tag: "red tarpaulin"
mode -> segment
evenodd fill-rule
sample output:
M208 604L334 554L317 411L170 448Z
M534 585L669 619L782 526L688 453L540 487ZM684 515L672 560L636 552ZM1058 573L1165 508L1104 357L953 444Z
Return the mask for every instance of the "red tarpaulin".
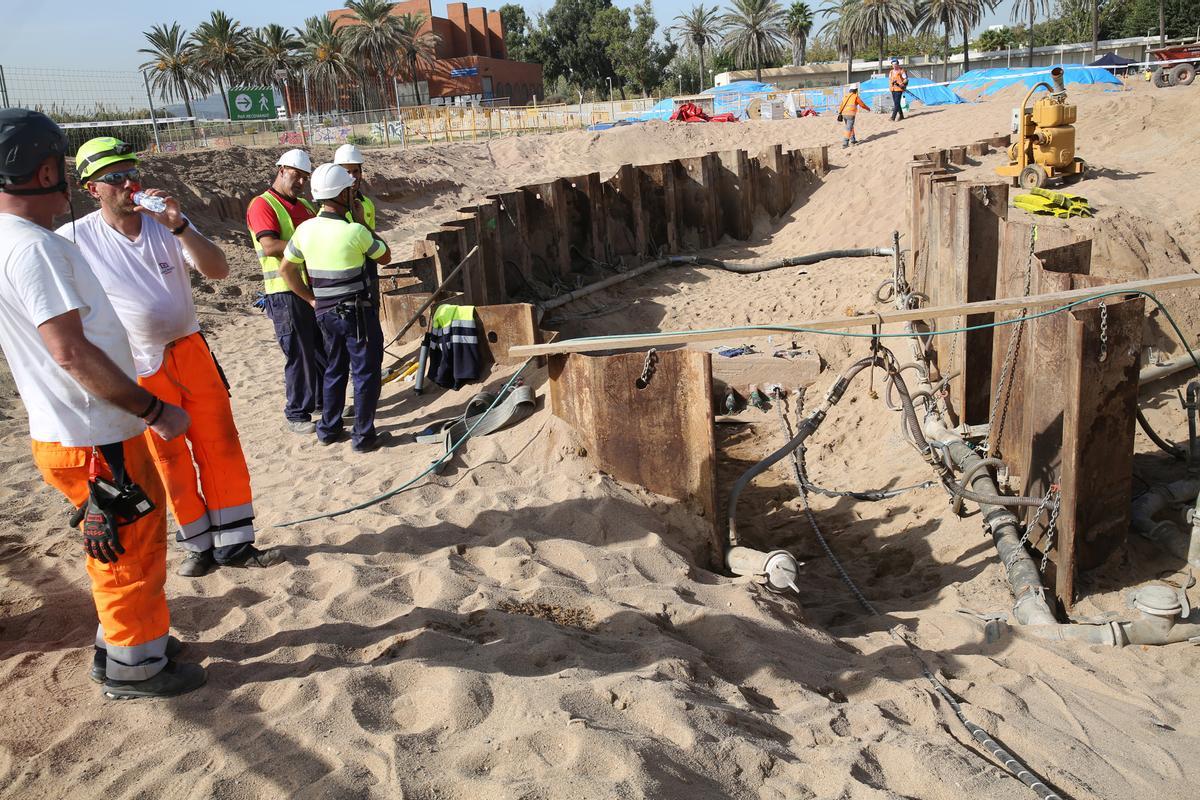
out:
M710 117L698 106L693 103L685 103L678 108L670 117L670 121L691 122L737 122L735 115L731 113L727 113Z

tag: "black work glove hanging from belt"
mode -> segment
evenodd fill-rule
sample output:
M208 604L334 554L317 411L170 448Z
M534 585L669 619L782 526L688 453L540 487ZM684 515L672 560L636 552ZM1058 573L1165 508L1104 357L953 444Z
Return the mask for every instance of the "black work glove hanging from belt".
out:
M100 446L115 477L113 482L96 473L93 456L93 469L88 481L88 497L84 504L74 510L69 519L71 527L81 527L86 555L103 563L115 563L125 551L119 540L119 527L129 524L149 514L155 507L139 486L128 479L124 469L123 455L120 444Z

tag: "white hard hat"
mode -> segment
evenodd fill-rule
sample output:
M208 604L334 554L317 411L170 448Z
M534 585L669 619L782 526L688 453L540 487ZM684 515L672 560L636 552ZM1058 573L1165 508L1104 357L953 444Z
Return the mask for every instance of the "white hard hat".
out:
M311 161L308 153L300 149L291 149L284 153L276 163L279 166L283 166L295 168L308 173L313 172Z
M331 163L326 163L318 166L312 174L310 183L312 196L315 200L326 200L336 198L344 191L354 185L354 179L342 166Z
M360 150L354 144L344 144L336 150L333 163L339 165L361 165L366 162Z
M859 90L860 86L859 83L852 83L848 85L848 90L855 91Z

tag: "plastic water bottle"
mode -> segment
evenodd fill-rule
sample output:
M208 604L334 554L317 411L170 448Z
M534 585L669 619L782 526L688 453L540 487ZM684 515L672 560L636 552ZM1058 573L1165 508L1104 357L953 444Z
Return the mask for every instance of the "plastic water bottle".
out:
M133 194L132 199L134 203L145 208L151 212L160 213L166 211L166 203L161 197L150 195L143 191L139 191Z

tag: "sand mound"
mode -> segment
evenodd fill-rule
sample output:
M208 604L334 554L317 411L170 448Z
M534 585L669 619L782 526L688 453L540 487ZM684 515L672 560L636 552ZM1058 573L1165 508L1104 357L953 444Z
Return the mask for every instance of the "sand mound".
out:
M209 668L209 687L168 703L105 704L85 676L94 621L75 536L65 528L65 503L39 481L29 461L22 409L10 389L0 399L0 514L0 797L62 796L80 790L107 797L724 798L1008 798L1032 796L974 744L887 629L902 624L928 664L964 700L968 713L1067 797L1191 797L1200 772L1196 659L1189 647L1108 650L1007 639L986 645L978 621L959 610L1004 611L1011 605L1002 570L976 520L951 517L939 489L918 490L877 504L816 497L815 518L883 618L866 618L823 556L782 465L759 478L741 500L746 539L751 546L788 548L802 560L801 597L779 596L709 571L699 559L706 524L681 504L617 482L593 469L574 434L544 408L510 429L471 443L445 472L359 513L287 528L269 526L380 495L433 460L431 448L406 442L364 457L280 432L280 356L268 321L248 309L257 270L240 224L203 199L252 194L267 178L279 150L243 150L150 159L150 182L180 195L199 225L223 241L239 267L234 282L197 298L211 340L229 374L265 543L285 545L290 563L261 574L223 569L202 580L168 579L175 631ZM534 181L727 148L837 143L835 120L819 118L776 123L640 127L372 154L371 169L391 188L382 218L393 245L412 241L471 199ZM1081 152L1098 169L1077 188L1098 206L1098 261L1121 275L1181 272L1196 253L1195 202L1173 190L1200 176L1198 144L1175 119L1196 119L1199 94L1134 94L1079 97ZM1007 105L985 104L919 111L901 126L873 114L860 120L861 147L831 152L834 169L792 212L751 243L722 243L719 258L756 258L883 243L904 221L903 169L909 153L973 141L1007 129ZM749 277L692 268L663 270L566 308L561 321L570 335L783 321L864 308L890 266L883 260L842 261ZM912 485L930 471L900 438L895 419L857 383L812 441L807 456L813 480L843 490ZM1085 582L1080 614L1123 613L1123 590L1174 573L1179 565L1134 541ZM775 413L750 412L718 432L721 488L784 440ZM469 391L420 396L396 384L385 390L379 427L403 435L463 410ZM848 339L805 340L837 367L864 347ZM1164 384L1151 419L1177 441L1183 427ZM1196 306L1194 294L1170 299L1181 311ZM545 372L526 377L544 395Z

